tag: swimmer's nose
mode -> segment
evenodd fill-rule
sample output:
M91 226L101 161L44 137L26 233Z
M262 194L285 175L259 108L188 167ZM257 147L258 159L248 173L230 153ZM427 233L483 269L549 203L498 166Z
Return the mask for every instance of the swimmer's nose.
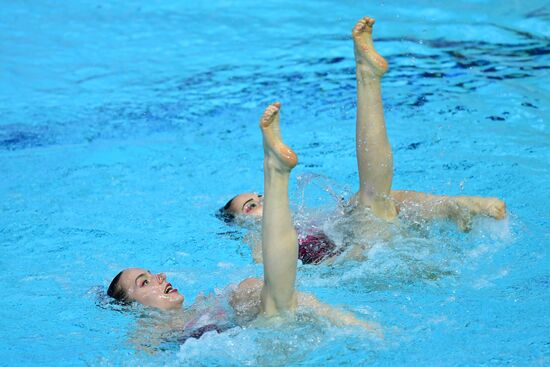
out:
M157 275L157 279L160 285L161 284L166 280L166 274L164 273L160 273L158 274Z

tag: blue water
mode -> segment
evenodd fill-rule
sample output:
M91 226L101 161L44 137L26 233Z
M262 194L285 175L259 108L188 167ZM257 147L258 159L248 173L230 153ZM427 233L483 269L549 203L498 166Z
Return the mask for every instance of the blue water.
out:
M530 366L547 365L550 357L548 305L549 185L549 9L544 1L512 2L472 0L443 5L429 1L404 2L314 1L299 4L288 0L259 5L256 1L216 1L205 3L146 2L2 2L0 17L0 230L2 293L0 312L0 362L7 365L305 365L344 365ZM388 58L390 70L382 83L386 115L395 161L394 187L449 194L472 194L502 197L510 212L506 221L477 220L471 233L459 233L448 223L432 223L390 245L377 244L368 253L368 262L299 267L298 288L384 326L386 339L377 342L360 330L303 322L290 329L239 328L184 343L142 351L153 328L143 325L143 311L118 312L100 297L112 277L123 267L141 266L166 273L190 303L198 293L212 291L250 276L261 276L261 266L253 264L239 228L225 226L213 214L234 193L262 189L262 149L256 120L265 106L275 100L283 101L283 136L301 158L290 183L298 210L330 204L325 189L344 194L355 188L357 180L354 139L355 90L350 29L361 15L374 15L377 50ZM319 185L299 186L317 173ZM307 201L299 202L303 190Z

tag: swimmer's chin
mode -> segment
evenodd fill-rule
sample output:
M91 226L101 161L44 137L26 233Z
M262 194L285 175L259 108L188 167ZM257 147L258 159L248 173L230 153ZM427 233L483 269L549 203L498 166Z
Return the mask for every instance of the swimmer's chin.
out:
M162 297L167 303L166 305L162 305L162 306L157 308L159 308L165 310L176 310L181 309L184 303L185 299L185 297L176 290L171 293L163 296Z
M235 224L236 224L243 227L254 227L260 224L261 224L262 218L262 214L239 214L237 215L236 215L234 220Z

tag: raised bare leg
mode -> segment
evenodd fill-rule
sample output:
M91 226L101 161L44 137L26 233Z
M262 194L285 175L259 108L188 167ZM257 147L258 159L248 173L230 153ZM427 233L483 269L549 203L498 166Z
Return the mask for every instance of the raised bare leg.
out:
M386 131L381 93L381 78L387 70L388 65L385 59L374 48L372 37L372 28L375 21L369 17L365 17L356 24L352 31L356 63L357 93L356 145L359 174L359 191L355 198L359 206L370 207L374 214L381 218L388 220L394 219L397 213L390 196L393 173L393 158L391 148Z
M262 247L264 271L264 283L261 299L263 312L267 315L272 315L292 310L296 307L296 294L294 286L295 282L298 252L297 238L290 211L288 195L288 183L290 172L297 163L297 155L282 141L279 124L280 120L279 115L280 103L274 103L267 108L260 120L260 127L263 135L264 157L264 196L262 226Z

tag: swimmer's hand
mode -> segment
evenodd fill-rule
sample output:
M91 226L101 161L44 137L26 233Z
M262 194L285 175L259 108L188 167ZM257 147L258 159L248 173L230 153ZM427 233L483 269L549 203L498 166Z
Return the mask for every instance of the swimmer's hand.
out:
M311 295L310 294L300 293L299 296L299 302L300 304L312 309L319 316L325 318L333 324L337 326L358 326L372 333L380 339L385 338L381 327L378 323L357 319L352 313L337 309L321 302Z
M357 326L361 327L367 331L373 333L377 337L384 340L384 334L381 326L377 323L371 321L367 321L359 319L350 313L336 309L332 309L340 323L341 321L344 325Z

